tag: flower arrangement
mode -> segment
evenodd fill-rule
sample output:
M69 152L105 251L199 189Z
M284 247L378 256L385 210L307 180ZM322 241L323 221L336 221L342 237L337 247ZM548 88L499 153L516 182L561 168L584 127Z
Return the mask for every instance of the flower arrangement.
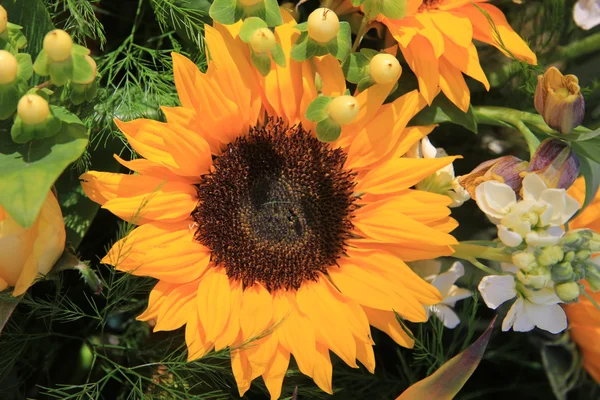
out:
M600 47L599 9L589 2L540 4L447 0L336 0L280 2L273 0L140 0L118 4L104 0L6 0L0 6L0 360L2 398L58 398L62 399L349 398L445 399L511 395L520 398L597 398L600 385L597 338L600 333L600 202L600 139L595 54Z

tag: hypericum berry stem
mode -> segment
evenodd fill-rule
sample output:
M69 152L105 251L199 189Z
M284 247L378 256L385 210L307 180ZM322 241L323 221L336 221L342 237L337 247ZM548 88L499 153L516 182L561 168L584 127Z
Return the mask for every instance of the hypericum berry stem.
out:
M272 50L276 43L276 41L273 33L270 29L266 28L258 28L252 35L250 40L250 44L255 53L263 53Z
M327 8L318 8L309 15L308 20L308 34L310 38L319 43L326 43L336 37L340 28L340 23L338 17L335 12Z
M401 74L401 67L399 61L393 56L389 54L381 53L374 56L370 62L369 67L369 71L371 76L376 83L385 84L395 83L399 78Z
M43 43L43 48L51 61L58 62L64 61L70 57L73 44L71 36L67 32L57 29L48 33L45 37Z
M47 101L39 95L30 94L22 97L18 104L17 111L18 115L25 124L30 125L36 125L44 122L47 118L50 112L49 106Z
M18 71L18 63L15 57L9 52L4 50L0 50L0 84L5 84L10 83L14 81L17 75Z
M357 116L360 110L359 104L355 97L348 95L342 95L344 96L339 96L333 99L329 105L329 114L331 118L337 123L341 125L345 125L351 123Z

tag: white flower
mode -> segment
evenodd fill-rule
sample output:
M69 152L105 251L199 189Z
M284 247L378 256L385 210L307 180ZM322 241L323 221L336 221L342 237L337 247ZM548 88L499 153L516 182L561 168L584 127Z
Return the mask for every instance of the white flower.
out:
M588 30L600 24L600 0L579 0L576 4L573 10L573 17L576 24L584 30Z
M442 321L446 328L453 329L460 323L460 319L453 309L457 301L465 299L472 296L471 291L458 287L454 284L458 279L464 275L464 266L459 262L455 262L450 269L445 272L440 274L441 263L438 261L428 260L412 263L411 266L415 271L439 290L443 299L441 303L426 307L427 315L433 314Z
M511 328L515 331L522 332L529 331L536 327L554 333L560 332L567 328L566 316L560 305L561 301L554 292L553 288L548 287L535 291L522 287L517 291L517 286L514 275L491 275L483 278L478 287L484 301L489 308L495 309L505 302L512 299L517 298L504 319L502 326L502 331L507 331Z
M452 208L461 206L466 201L470 199L468 192L459 184L452 163L437 171L431 176L418 183L416 186L417 189L446 195L451 198L452 203L448 206ZM447 153L442 149L436 149L431 143L427 137L425 137L406 152L406 156L410 158L433 158L446 157Z
M487 181L480 184L476 190L478 206L498 228L498 237L506 246L513 247L519 246L524 240L531 245L545 245L556 244L564 232L560 227L572 217L579 208L579 202L566 194L566 189L558 189L548 188L542 179L537 174L528 174L523 180L523 199L517 202L517 195L509 185L496 181Z

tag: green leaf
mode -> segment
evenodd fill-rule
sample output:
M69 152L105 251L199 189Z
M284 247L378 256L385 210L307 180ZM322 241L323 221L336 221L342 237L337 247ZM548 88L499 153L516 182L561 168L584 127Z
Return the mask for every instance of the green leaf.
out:
M338 60L343 61L347 58L350 53L352 45L351 36L351 28L349 22L342 21L340 24L340 28L337 37L337 48L335 53L331 52Z
M366 48L362 48L361 50L360 48L360 53L364 55L367 59L369 61L374 57L379 54L380 54L380 52L373 49Z
M43 50L41 50L38 55L33 66L34 71L39 75L42 76L47 76L50 74L48 66L48 58L46 52Z
M346 78L349 82L357 84L359 82L368 75L368 71L369 61L365 55L357 52L350 54L344 61L342 65L342 69Z
M16 111L18 103L21 97L19 91L18 87L18 83L16 81L8 84L0 85L0 120L4 120L10 117Z
M68 250L65 250L50 272L52 273L58 273L65 270L76 270L80 272L82 278L85 282L96 295L100 294L103 288L102 282L91 267L78 259L75 255Z
M73 55L85 56L90 54L90 50L87 48L83 46L77 44L73 44L72 50L71 53Z
M316 131L317 137L320 141L325 142L332 142L336 140L340 137L341 133L341 125L338 124L330 118L327 118L317 123L316 127Z
M57 117L63 121L60 132L52 138L32 141L25 144L17 144L12 141L6 127L0 127L0 168L4 177L0 181L0 204L22 227L30 227L35 221L51 187L66 167L81 156L88 142L88 131L78 118L67 111L57 107L52 110Z
M580 169L585 181L585 186L586 190L584 203L578 213L581 213L585 207L587 207L594 199L597 193L600 186L600 164L587 158L583 157L579 157L580 163Z
M276 43L274 48L270 51L271 57L272 57L274 62L281 67L285 67L286 65L286 59L284 53L280 44Z
M425 399L448 400L453 399L476 369L484 354L486 348L497 317L494 317L485 332L472 344L465 350L445 363L434 373L428 377L412 385L397 398L397 400L421 400Z
M283 20L279 6L277 0L264 0L265 13L265 17L264 19L266 23L269 27L279 26L279 25L283 24Z
M215 0L210 8L209 13L210 17L216 21L226 25L232 24L241 18L237 18L237 0Z
M308 32L302 32L298 38L291 51L291 59L298 61L303 61L308 59L315 55L319 46L312 40L308 36Z
M319 122L325 120L329 115L328 107L331 102L334 98L327 96L319 96L308 105L306 112L306 118L311 121L315 122Z
M243 23L239 33L239 36L243 42L247 43L251 41L252 36L257 29L267 28L267 24L261 19L257 17L248 17Z
M70 58L62 62L53 62L48 64L48 69L50 74L50 78L52 83L57 86L61 86L68 82L72 78L73 74L73 63L74 59Z
M555 342L549 342L544 344L541 349L541 359L552 390L557 400L566 400L568 392L575 387L579 380L581 368L580 369L581 360L575 343L569 341L567 336L561 336L563 337Z
M308 30L308 24L306 21L295 26L295 28L301 32L307 32Z
M362 92L375 84L375 83L370 76L370 74L359 81L357 85L357 90L360 92Z
M381 14L388 18L396 20L403 19L406 13L407 0L394 0L392 1L388 0L384 0L381 6Z
M474 133L478 133L477 122L471 106L469 108L467 112L465 113L444 96L441 94L436 97L431 106L425 108L420 112L410 121L409 126L422 126L450 122L464 127Z
M365 0L351 0L352 5L355 7L357 7L361 5Z
M255 53L253 50L251 53L251 60L253 64L257 69L263 76L267 76L271 69L271 60L268 54L264 53Z
M21 297L14 297L7 295L0 297L0 333L1 333L12 313L20 301Z
M365 14L369 19L373 20L377 18L381 12L382 8L382 3L388 0L364 0L362 4L362 8ZM399 0L392 0L395 1Z
M96 72L92 65L86 60L85 56L73 54L72 57L72 73L71 80L75 83L87 84L92 82L95 78Z
M31 55L24 53L19 53L16 57L18 64L18 74L21 78L25 80L29 80L33 74L33 68Z
M591 139L584 142L571 142L572 146L578 155L582 158L584 157L594 161L597 163L600 163L600 136L595 138Z
M3 0L2 5L6 10L12 23L17 24L23 27L23 32L28 42L27 52L32 55L37 54L42 48L43 39L48 32L55 29L43 0Z

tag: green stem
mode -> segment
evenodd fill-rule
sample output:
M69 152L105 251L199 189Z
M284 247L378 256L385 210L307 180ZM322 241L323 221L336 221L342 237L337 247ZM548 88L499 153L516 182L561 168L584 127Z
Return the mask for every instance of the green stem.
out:
M598 310L600 310L600 306L590 294L585 290L583 290L582 293L596 308Z
M357 50L363 38L366 33L367 26L368 26L369 19L366 15L361 19L361 24L358 31L354 42L351 51L354 52Z
M491 275L498 275L499 273L491 268L488 267L480 262L474 258L471 258L466 260L472 263L472 264L481 270Z
M506 253L503 247L498 248L496 247L485 246L460 242L459 244L453 247L455 251L453 257L470 261L472 259L483 259L502 262L511 262L512 258L511 255Z

